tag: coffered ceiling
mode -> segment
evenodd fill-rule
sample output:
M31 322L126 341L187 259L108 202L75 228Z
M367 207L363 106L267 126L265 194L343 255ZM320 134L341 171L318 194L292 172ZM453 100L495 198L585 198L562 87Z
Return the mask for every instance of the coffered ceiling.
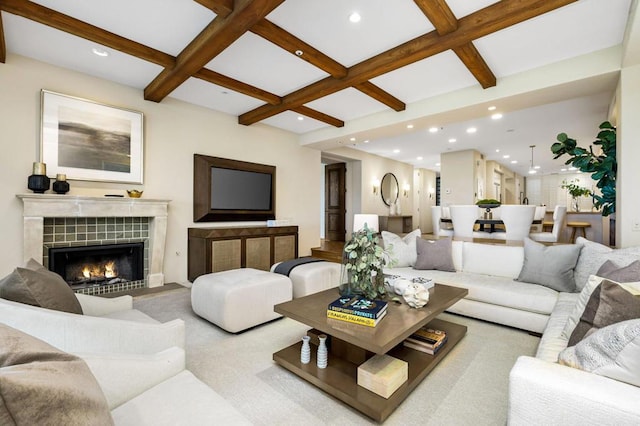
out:
M615 74L579 87L531 98L531 102L515 99L494 102L501 120L491 120L489 111L478 108L474 114L422 117L409 132L404 123L367 133L360 125L352 136L345 131L351 122L393 114L389 122L400 122L415 104L463 90L495 91L507 77L621 44L632 0L393 0L136 0L86 1L63 0L0 0L0 60L4 63L8 51L141 89L145 99L155 103L171 97L237 116L239 125L262 123L296 133L324 148L345 145L435 170L441 152L473 148L521 173L530 164L530 145L539 145L539 161L547 172L560 170L547 153L556 133L566 131L589 142L606 116L616 83ZM471 125L479 129L472 137L465 131ZM350 21L353 12L360 14L359 22Z

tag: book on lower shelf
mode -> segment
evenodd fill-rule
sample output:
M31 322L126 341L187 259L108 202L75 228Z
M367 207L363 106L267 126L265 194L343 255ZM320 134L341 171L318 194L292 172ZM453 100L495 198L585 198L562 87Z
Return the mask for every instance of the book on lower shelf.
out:
M333 319L339 320L370 327L375 327L378 323L378 322L384 318L387 312L385 310L377 319L373 319L355 315L351 315L346 313L334 311L327 309L327 317Z
M447 336L445 331L425 327L420 329L403 341L404 346L433 355L447 342Z
M386 301L378 300L373 300L367 299L361 296L353 296L351 297L341 297L332 302L328 306L328 310L352 315L361 316L366 318L375 319L381 317L386 310L388 305Z

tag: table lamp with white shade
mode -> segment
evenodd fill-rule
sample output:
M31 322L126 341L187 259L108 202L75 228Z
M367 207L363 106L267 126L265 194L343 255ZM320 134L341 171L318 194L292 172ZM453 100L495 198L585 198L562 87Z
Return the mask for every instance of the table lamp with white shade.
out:
M355 214L354 216L353 229L354 233L363 229L365 224L367 225L367 228L375 232L379 232L379 226L378 215L372 214Z

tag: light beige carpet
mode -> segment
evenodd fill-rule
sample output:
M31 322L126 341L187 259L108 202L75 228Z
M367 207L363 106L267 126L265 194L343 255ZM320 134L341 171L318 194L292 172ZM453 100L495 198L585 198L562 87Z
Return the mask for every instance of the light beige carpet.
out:
M366 425L374 422L277 365L272 361L272 353L301 339L308 327L287 318L278 320L236 335L228 333L196 316L191 309L190 290L186 288L134 299L134 307L163 322L177 318L183 319L186 324L187 366L193 373L229 401L255 425ZM508 384L508 373L519 355L534 355L539 339L521 331L455 315L443 314L442 318L465 325L469 328L466 336L386 421L384 425L502 425L506 424Z

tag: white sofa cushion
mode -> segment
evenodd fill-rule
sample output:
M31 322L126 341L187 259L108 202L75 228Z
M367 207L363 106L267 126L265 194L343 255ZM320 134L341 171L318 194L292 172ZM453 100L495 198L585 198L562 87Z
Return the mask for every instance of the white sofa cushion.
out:
M574 271L574 277L577 289L580 290L584 287L590 275L596 274L598 270L607 260L611 260L617 265L624 267L637 260L640 260L640 246L636 246L622 249L613 249L607 246L580 237L576 239L576 244L582 244L583 246Z
M461 270L465 272L512 278L518 277L524 261L524 251L523 247L508 246L500 245L491 245L489 250L486 244L465 242L462 248L463 263Z
M538 285L518 282L510 278L463 272L448 272L433 270L416 270L407 267L385 270L385 273L398 275L404 278L411 279L420 277L432 279L436 283L469 289L465 299L527 311L549 315L555 306L558 295L557 291Z
M415 265L417 255L416 244L416 239L421 237L421 229L417 229L402 237L387 231L382 231L381 233L384 245L385 251L394 262L396 267L403 267Z
M569 347L560 353L558 363L604 376L640 387L640 319L633 319L610 325L595 332L574 346Z

